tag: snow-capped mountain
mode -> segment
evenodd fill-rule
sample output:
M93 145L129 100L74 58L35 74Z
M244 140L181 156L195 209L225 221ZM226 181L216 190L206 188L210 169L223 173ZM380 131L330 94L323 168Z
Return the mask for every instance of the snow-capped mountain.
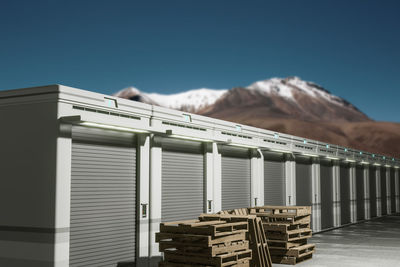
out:
M196 112L215 103L220 97L229 90L217 90L204 88L191 90L185 92L174 94L168 94L170 95L155 93L147 93L141 92L136 88L130 87L116 93L115 96L135 100L146 103L159 105L165 107L181 110L189 112Z
M339 105L348 104L348 102L339 97L332 94L321 86L314 83L301 80L299 77L294 76L283 79L279 78L274 78L266 80L256 82L246 87L247 89L256 90L263 92L267 94L274 94L288 99L289 100L296 101L295 95L298 93L302 93L307 95L313 98L323 98L331 102Z
M279 118L294 118L307 121L365 121L370 119L367 116L347 101L339 97L332 94L322 87L314 83L304 81L297 77L289 77L284 79L276 78L256 82L246 87L239 87L231 89L212 105L199 111L200 114L220 118L225 118L231 114L235 114L243 119L264 116Z
M321 86L311 82L304 81L297 77L290 77L286 78L274 78L256 82L246 87L235 88L228 90L220 90L203 88L191 90L180 93L167 95L156 93L145 93L133 87L127 88L116 93L115 96L134 100L180 110L211 116L221 113L231 112L235 113L239 112L242 116L257 109L258 111L262 110L264 114L275 117L295 117L305 120L328 120L359 121L368 120L367 116L359 111L358 109L345 100L332 94Z

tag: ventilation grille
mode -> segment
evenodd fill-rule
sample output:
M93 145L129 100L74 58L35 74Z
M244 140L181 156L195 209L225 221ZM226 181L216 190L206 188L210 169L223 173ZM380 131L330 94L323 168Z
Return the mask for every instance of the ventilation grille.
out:
M206 131L206 129L204 128L202 128L194 126L182 124L174 123L170 122L162 121L162 124L167 125L168 125L184 128L192 129L202 131Z
M237 134L226 132L221 132L222 136L223 135L233 136L246 139L253 139L252 137L244 135Z
M95 109L86 107L78 106L74 105L73 108L74 109L90 112L96 113L113 116L126 118L138 120L141 120L141 118L139 117L128 115L121 113L111 112L103 110Z
M320 148L319 151L322 152L330 154L333 154L331 155L335 154L335 151L331 150L325 149Z
M296 146L294 147L299 148L311 151L313 150L313 147L303 145L297 144L294 145Z
M285 142L279 141L267 139L265 139L262 141L269 143L277 144L286 146L288 144Z

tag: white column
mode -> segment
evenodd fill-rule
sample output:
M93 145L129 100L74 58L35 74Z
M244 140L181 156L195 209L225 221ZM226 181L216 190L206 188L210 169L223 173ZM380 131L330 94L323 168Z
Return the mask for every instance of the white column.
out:
M377 192L376 190L377 196L376 194L377 198L377 217L381 217L382 215L382 201L381 186L381 178L382 180L380 169L382 167L377 167L376 170L376 186Z
M152 140L150 151L150 204L149 212L150 218L150 229L149 233L150 235L149 239L150 243L149 248L149 256L152 258L162 255L159 251L158 245L155 241L155 233L159 232L159 225L161 221L161 213L162 179L162 149L160 145L157 141L157 137L153 137Z
M351 164L350 167L350 204L351 222L353 223L357 221L357 198L356 191L357 193L356 186L356 166L353 164Z
M252 151L251 166L251 206L263 206L264 204L264 157L262 153L259 149Z
M205 197L204 210L208 213L213 213L214 207L213 209L214 203L214 162L213 147L213 143L206 143L204 144L205 148L205 162L204 166L205 172Z
M285 170L286 190L286 204L287 206L291 206L296 205L296 182L295 161L290 158L286 161L285 162Z
M340 167L339 162L335 161L333 163L333 209L334 223L334 227L336 227L340 226L341 222L341 213L340 184Z
M60 136L57 138L56 165L55 201L55 229L63 228L69 230L65 233L55 233L54 261L55 267L68 266L69 264L69 249L70 245L69 240L70 218L71 190L71 171L72 149L72 141L71 136L72 126L68 124L60 124Z
M149 184L150 176L150 136L146 135L138 135L138 170L137 177L138 191L137 196L139 204L137 210L139 211L138 236L137 245L138 243L138 248L137 263L140 265L148 265L147 261L149 256L149 215L149 206L150 182Z
M221 155L218 151L218 147L216 143L212 143L213 164L213 212L218 212L222 210L222 184Z
M364 169L363 173L364 179L364 205L365 213L364 211L365 216L365 220L366 218L367 220L371 218L370 209L370 187L369 178L370 180L369 173L369 165L364 165Z
M395 171L395 184L396 200L396 212L399 213L400 211L400 190L399 185L400 187L399 174L399 169L396 168Z
M320 186L321 188L320 179L320 165L318 160L314 159L313 158L312 169L312 230L315 232L321 231L322 226L321 223L321 191Z
M390 167L386 167L386 194L387 210L387 214L391 214L392 213L391 206L391 191L390 174Z

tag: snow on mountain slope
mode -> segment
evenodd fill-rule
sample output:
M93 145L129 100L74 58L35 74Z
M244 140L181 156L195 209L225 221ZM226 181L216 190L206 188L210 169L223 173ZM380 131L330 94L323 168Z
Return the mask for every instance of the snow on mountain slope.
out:
M296 102L295 94L300 93L305 94L313 98L322 98L334 104L343 105L348 103L339 97L331 94L331 93L322 87L314 83L301 80L299 77L289 77L284 79L280 78L273 78L266 80L256 82L246 87L247 89L254 90L283 97L289 100Z
M145 94L150 98L162 106L177 109L194 112L207 106L214 104L227 90L218 90L204 88L191 90L181 93L167 95L155 93Z
M258 81L246 87L248 89L253 90L257 90L264 93L269 94L273 94L281 96L294 101L294 97L292 92L292 88L282 83L282 79L278 78L271 78L271 79L260 81Z

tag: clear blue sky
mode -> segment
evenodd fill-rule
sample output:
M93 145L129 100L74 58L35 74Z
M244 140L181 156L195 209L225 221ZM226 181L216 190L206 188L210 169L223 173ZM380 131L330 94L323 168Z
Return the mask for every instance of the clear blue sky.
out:
M169 0L151 1L103 1L99 0L65 1L60 0L36 1L1 0L0 5L0 90L58 83L89 90L110 94L129 86L134 86L145 92L172 93L195 88L205 87L218 89L245 86L255 81L272 77L298 76L306 80L317 82L335 94L349 100L373 119L400 122L400 1L371 1L367 0L343 1L314 0L210 1Z

